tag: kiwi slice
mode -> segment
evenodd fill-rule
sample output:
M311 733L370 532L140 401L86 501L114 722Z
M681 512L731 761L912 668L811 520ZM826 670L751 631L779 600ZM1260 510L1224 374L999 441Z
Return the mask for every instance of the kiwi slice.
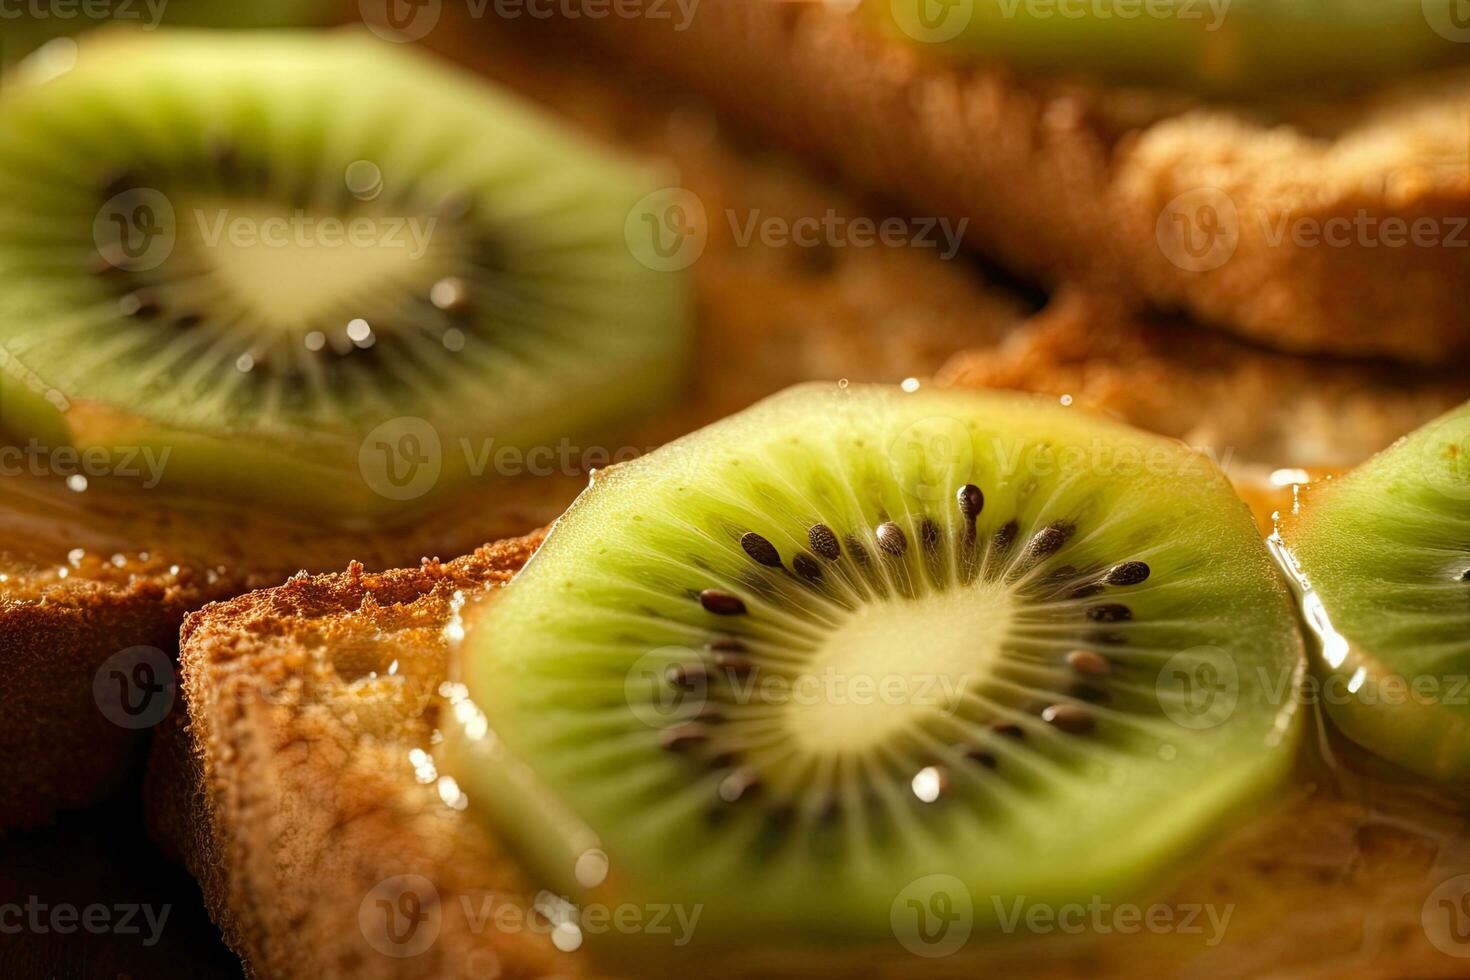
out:
M1230 93L1249 94L1301 84L1349 86L1387 76L1465 62L1470 34L1456 14L1456 0L863 0L904 37L934 45L964 59L990 61L1032 69L1095 72L1107 78Z
M979 929L1015 901L1064 902L1128 892L1205 835L1221 815L1280 776L1292 758L1303 653L1290 594L1247 510L1212 463L1181 445L1054 402L1014 394L807 384L596 478L514 583L466 613L458 656L450 763L469 800L521 847L542 880L587 903L669 903L702 908L701 937L800 943L823 939L893 944L895 907L915 882L933 874L957 878Z
M1314 656L1320 672L1322 702L1337 725L1353 740L1414 772L1433 779L1461 782L1470 776L1470 405L1465 405L1421 428L1351 473L1303 488L1272 542L1302 590L1308 621L1318 638Z
M613 425L660 405L679 385L690 333L684 279L636 257L624 232L643 200L668 181L564 131L542 114L423 55L364 33L179 32L98 36L82 44L76 67L53 78L12 85L0 98L0 378L4 426L17 436L120 453L134 446L168 454L164 484L252 501L261 499L328 516L381 515L423 496L416 469L435 487L452 486L494 450L614 436Z

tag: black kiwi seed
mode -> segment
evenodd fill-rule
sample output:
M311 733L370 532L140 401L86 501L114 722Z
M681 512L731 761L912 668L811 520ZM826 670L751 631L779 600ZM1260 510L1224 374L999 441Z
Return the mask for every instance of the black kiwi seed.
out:
M849 535L846 538L844 543L848 551L852 556L854 562L860 566L865 566L869 564L870 558L868 551L856 537Z
M810 556L805 553L798 553L793 560L793 568L797 574L810 581L817 581L821 579L823 574L820 565Z
M740 676L747 676L755 670L756 664L747 657L732 653L718 653L715 659L716 666L730 673Z
M1016 739L1022 739L1026 736L1024 730L1020 725L1010 722L1001 722L994 725L992 729L996 734L1005 737Z
M719 799L731 804L758 794L762 785L759 776L751 769L737 769L722 780L718 789Z
M886 553L894 557L901 557L906 553L908 546L907 538L902 529L896 524L892 522L885 522L876 529L876 537L880 548Z
M1470 569L1467 569L1460 577L1462 581L1470 582Z
M674 665L667 669L665 676L668 683L672 686L685 690L692 690L707 683L708 679L708 674L705 668L699 665Z
M812 550L819 556L829 561L837 561L841 555L841 549L836 535L831 528L823 524L817 524L809 529L808 538Z
M123 316L141 319L150 319L156 316L160 311L161 307L156 298L144 291L137 291L124 296L119 301L119 311Z
M1141 561L1129 561L1119 564L1108 571L1104 578L1105 583L1112 586L1130 586L1140 584L1149 578L1151 570L1147 564Z
M997 759L989 752L974 746L957 746L956 750L963 758L989 769L994 769L997 765Z
M681 723L668 727L660 734L660 748L671 751L681 751L707 742L709 738L709 732L704 726L697 723Z
M719 652L729 652L742 653L747 652L748 648L743 641L735 637L725 636L719 636L707 643L708 650Z
M780 554L773 544L767 539L755 532L746 532L740 540L741 547L754 561L763 566L775 568L782 565Z
M195 312L187 312L179 315L173 318L172 325L176 328L182 330L192 329L200 324L203 320L203 316Z
M925 517L920 521L920 540L925 551L932 552L938 547L942 533L940 525L931 518Z
M1042 713L1042 719L1064 733L1079 735L1090 733L1095 727L1095 719L1091 713L1075 705L1060 704L1047 707Z
M1066 663L1077 673L1093 677L1099 677L1106 676L1111 673L1112 666L1110 661L1095 651L1084 649L1077 649L1067 654Z
M1042 528L1033 535L1026 547L1026 557L1038 560L1051 557L1061 550L1076 532L1076 525L1068 521L1057 521Z
M980 488L972 484L967 484L959 489L957 496L959 506L962 516L971 526L983 510L984 502L984 495Z
M1066 597L1070 599L1081 599L1090 597L1098 594L1103 591L1103 586L1094 582L1080 585L1068 591Z
M739 597L725 591L716 589L706 589L699 593L699 600L703 608L712 614L725 616L746 614L747 610L745 603Z
M1131 620L1133 616L1132 611L1128 606L1120 604L1104 604L1091 607L1087 610L1087 618L1093 622L1106 623L1117 623Z
M997 552L1003 554L1009 551L1018 537L1020 528L1018 521L1012 519L996 531L993 538L993 546Z

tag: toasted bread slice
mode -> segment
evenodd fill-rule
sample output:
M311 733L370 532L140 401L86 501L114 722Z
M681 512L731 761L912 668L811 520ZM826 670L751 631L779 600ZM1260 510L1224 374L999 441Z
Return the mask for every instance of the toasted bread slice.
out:
M934 373L955 350L990 346L1027 313L1024 301L963 263L938 262L928 253L899 249L830 251L739 242L726 222L717 222L694 269L698 316L697 357L686 397L676 410L627 435L624 445L555 447L549 467L528 459L488 489L472 492L412 526L350 534L195 502L161 501L157 494L110 494L96 485L79 495L62 476L6 475L0 483L0 664L12 679L0 689L0 779L11 789L0 801L0 829L44 823L55 811L92 801L123 773L137 741L132 725L157 720L173 692L129 687L135 676L150 689L164 685L183 614L210 601L279 583L298 570L327 571L356 560L375 570L414 564L423 556L453 557L488 541L526 532L555 518L585 483L585 467L650 448L800 380L835 377L888 381ZM793 221L809 215L865 213L859 203L803 174L791 161L744 149L726 134L708 108L668 88L608 85L604 66L583 63L574 50L554 59L529 50L511 28L474 34L446 29L433 34L458 59L532 98L626 153L672 158L687 186L711 207Z
M546 898L475 810L456 809L457 791L435 767L433 756L449 653L446 631L460 598L503 586L539 542L536 535L491 546L454 562L376 575L356 567L214 605L188 618L182 644L183 684L189 715L166 727L155 744L146 790L154 832L198 876L214 918L252 975L277 978L366 977L576 977L600 974L587 949L559 949L533 910ZM867 951L859 961L752 952L750 961L685 964L684 976L1065 976L1361 977L1449 975L1461 946L1421 925L1421 908L1462 869L1470 843L1457 812L1407 785L1357 774L1353 766L1307 773L1263 814L1125 913L1121 905L1077 912L1082 926L1020 926L1015 936L978 939L950 959L920 959L899 949Z
M1070 287L996 349L959 352L940 373L939 381L959 385L1008 388L1069 396L1078 403L1215 452L1218 460L1233 476L1248 476L1252 470L1283 468L1332 470L1354 466L1420 425L1470 397L1470 378L1453 368L1433 371L1271 354L1211 331L1193 329L1170 318L1140 316L1112 296Z
M755 125L824 160L863 185L925 214L968 219L969 240L1017 271L1049 282L1086 281L1225 327L1281 350L1373 354L1431 363L1470 351L1470 308L1463 302L1470 264L1470 72L1408 77L1359 95L1317 98L1301 95L1247 103L1209 101L1180 92L1110 86L1080 79L1020 74L996 66L958 67L927 49L882 34L845 4L704 0L685 17L574 17L553 29L589 31L647 71L680 79Z

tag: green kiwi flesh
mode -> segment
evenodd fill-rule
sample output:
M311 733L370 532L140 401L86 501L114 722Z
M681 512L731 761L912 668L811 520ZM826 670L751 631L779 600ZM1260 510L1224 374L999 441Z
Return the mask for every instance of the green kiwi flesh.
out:
M1231 94L1249 94L1301 85L1348 87L1386 77L1467 61L1462 25L1454 18L1455 0L977 0L863 0L901 36L937 45L957 57L1031 69L1093 72L1113 81L1142 82Z
M816 384L798 387L594 479L515 582L464 612L451 705L448 764L471 805L518 846L542 881L583 903L673 903L702 910L699 940L896 944L891 918L907 887L928 875L954 875L969 893L977 930L998 927L998 908L1120 895L1141 886L1179 853L1204 842L1222 816L1281 777L1294 755L1303 652L1290 594L1245 508L1215 465L1186 447L1053 402L1012 394ZM1181 674L1210 681L1208 690L1175 683Z
M440 490L470 477L485 445L529 448L559 439L613 439L622 423L655 409L677 393L688 356L689 329L685 278L638 261L624 230L639 203L668 182L565 131L537 110L408 48L360 33L176 32L99 34L82 42L76 66L53 78L17 80L0 98L0 344L0 424L14 437L114 451L143 446L166 459L164 486L248 501L262 500L322 517L373 518L402 512L410 495L369 481L363 457L381 449L401 476L437 448Z
M1304 488L1273 542L1304 594L1307 619L1318 637L1313 657L1322 679L1322 700L1334 721L1352 740L1416 773L1437 780L1461 782L1470 777L1470 405L1466 405L1421 428L1351 473Z

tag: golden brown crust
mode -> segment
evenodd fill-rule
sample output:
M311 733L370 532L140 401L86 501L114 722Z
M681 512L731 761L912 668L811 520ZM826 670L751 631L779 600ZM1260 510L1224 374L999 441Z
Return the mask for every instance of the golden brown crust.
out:
M418 569L372 574L355 565L344 574L295 579L283 587L222 603L190 617L184 629L182 675L191 723L160 738L150 783L152 825L189 862L228 941L258 976L543 976L571 971L543 934L500 935L476 951L458 898L492 894L526 908L530 885L492 840L440 799L434 779L416 779L410 748L429 748L436 720L436 690L445 673L447 650L442 634L455 592L474 594L503 585L540 543L536 535L491 546L449 564L425 563ZM405 874L433 883L420 894L435 905L435 942L410 960L395 955L409 949L359 914L374 915L376 895L397 901L394 880Z
M1198 101L1177 93L1109 88L1061 78L1026 78L998 69L961 69L878 33L862 20L816 4L707 0L687 25L658 19L579 18L557 28L591 30L646 70L679 78L757 126L834 165L866 187L929 213L970 218L969 240L1017 270L1053 282L1081 280L1177 308L1284 350L1389 355L1430 364L1470 350L1470 315L1462 298L1470 264L1470 230L1462 223L1469 197L1470 76L1459 74L1409 79L1364 96L1308 104L1299 100L1236 106ZM1419 219L1428 220L1418 242L1405 236Z

